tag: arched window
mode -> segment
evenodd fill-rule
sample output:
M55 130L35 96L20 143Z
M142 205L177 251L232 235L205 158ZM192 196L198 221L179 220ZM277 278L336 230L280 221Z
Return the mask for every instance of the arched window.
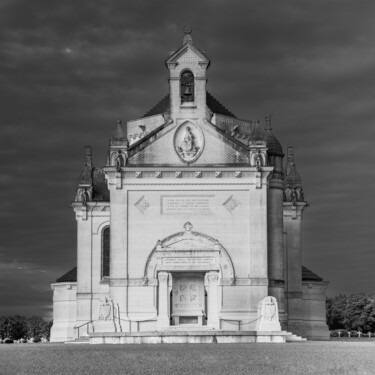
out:
M110 227L107 227L103 229L102 234L102 248L101 277L109 277L110 275Z
M188 70L186 70L181 74L180 81L180 88L181 104L185 103L186 102L194 102L194 76L192 72Z

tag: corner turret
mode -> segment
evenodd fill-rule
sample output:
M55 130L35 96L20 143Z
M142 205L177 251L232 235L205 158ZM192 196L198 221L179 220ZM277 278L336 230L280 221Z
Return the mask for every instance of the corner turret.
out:
M81 202L84 207L87 202L92 200L93 190L93 184L92 173L93 169L92 160L92 152L90 146L85 146L85 163L82 170L77 182L77 188L75 197L74 202Z
M283 174L283 159L284 155L281 144L278 140L274 135L272 131L271 120L271 114L268 113L265 118L266 121L265 132L266 133L265 138L267 144L269 164L274 166L275 168L273 173L273 177L276 178L283 179L284 175Z
M122 124L120 120L117 121L115 132L114 131L110 140L109 153L108 155L107 166L114 166L117 172L120 172L122 167L126 166L127 162L128 152L128 145L129 147L127 136L127 132L123 129Z
M294 159L294 151L293 147L288 147L287 152L287 161L285 171L285 193L284 200L288 202L292 202L292 205L295 206L297 202L304 202L304 195L303 191L301 178L297 171Z

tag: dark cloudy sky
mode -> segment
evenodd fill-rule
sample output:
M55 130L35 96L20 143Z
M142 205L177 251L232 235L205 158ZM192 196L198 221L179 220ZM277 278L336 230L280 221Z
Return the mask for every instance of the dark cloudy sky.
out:
M296 161L310 206L304 213L304 264L330 282L329 294L363 292L375 292L375 222L374 218L375 164L375 81L375 3L371 1L325 0L303 1L252 1L192 0L188 1L38 0L0 0L0 181L2 201L0 213L0 315L17 313L51 316L51 295L49 283L76 265L76 223L72 210L67 206L74 196L75 182L83 165L83 146L89 144L93 147L95 165L102 166L105 161L107 144L117 119L128 120L140 117L168 92L167 73L164 63L169 50L181 46L183 24L192 24L194 45L206 49L211 62L207 89L240 118L264 120L265 113L271 112L274 132L284 147L295 146Z

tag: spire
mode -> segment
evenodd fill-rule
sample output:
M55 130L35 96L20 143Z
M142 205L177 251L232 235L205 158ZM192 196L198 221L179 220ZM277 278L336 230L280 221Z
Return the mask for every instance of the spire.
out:
M187 24L184 27L184 35L185 33L183 40L183 45L188 44L193 44L193 40L190 34L192 33L192 30L191 25Z
M112 141L125 141L127 137L126 138L126 134L122 127L122 123L121 120L117 120L116 124L116 128L112 135Z
M85 146L85 162L80 175L78 179L77 184L76 193L74 201L79 202L85 207L88 202L92 201L93 187L93 172L94 168L92 162L92 152L90 146Z
M86 164L87 166L91 166L92 168L92 151L90 146L88 145L86 146L85 147L85 152Z
M268 112L265 118L266 122L266 127L264 128L268 131L272 131L271 122L271 114L269 113Z
M294 148L292 147L288 147L287 150L287 155L286 176L286 182L294 185L297 184L301 185L301 178L297 172L294 157Z
M256 142L265 141L265 136L264 131L260 124L259 120L257 120L250 135L249 142Z
M92 162L92 154L91 147L89 146L85 146L85 163L82 169L82 171L79 177L78 181L78 185L91 185L92 183L92 171L93 167Z
M127 126L124 130L122 126L121 120L117 120L115 131L114 131L110 140L109 150L107 161L107 166L115 166L117 171L120 171L122 167L126 165L127 157L128 153L127 152L129 144L127 137Z
M271 120L271 114L267 113L265 117L266 122L265 131L265 136L267 144L269 154L283 157L284 156L282 148L280 143L276 137L274 135L272 131Z
M300 176L297 171L294 158L294 147L287 147L287 160L286 169L285 176L286 174L285 183L285 197L287 201L292 202L294 206L297 201L304 201L304 198L302 186L302 181Z

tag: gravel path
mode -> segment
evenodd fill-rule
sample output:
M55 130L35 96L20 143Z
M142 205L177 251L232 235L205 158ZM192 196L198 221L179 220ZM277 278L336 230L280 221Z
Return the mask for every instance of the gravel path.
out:
M29 374L59 375L64 374L74 375L87 374L117 374L168 375L203 374L207 375L238 374L292 375L327 374L341 375L346 374L375 375L375 342L318 342L275 344L171 344L153 345L126 345L36 344L0 344L0 375Z

